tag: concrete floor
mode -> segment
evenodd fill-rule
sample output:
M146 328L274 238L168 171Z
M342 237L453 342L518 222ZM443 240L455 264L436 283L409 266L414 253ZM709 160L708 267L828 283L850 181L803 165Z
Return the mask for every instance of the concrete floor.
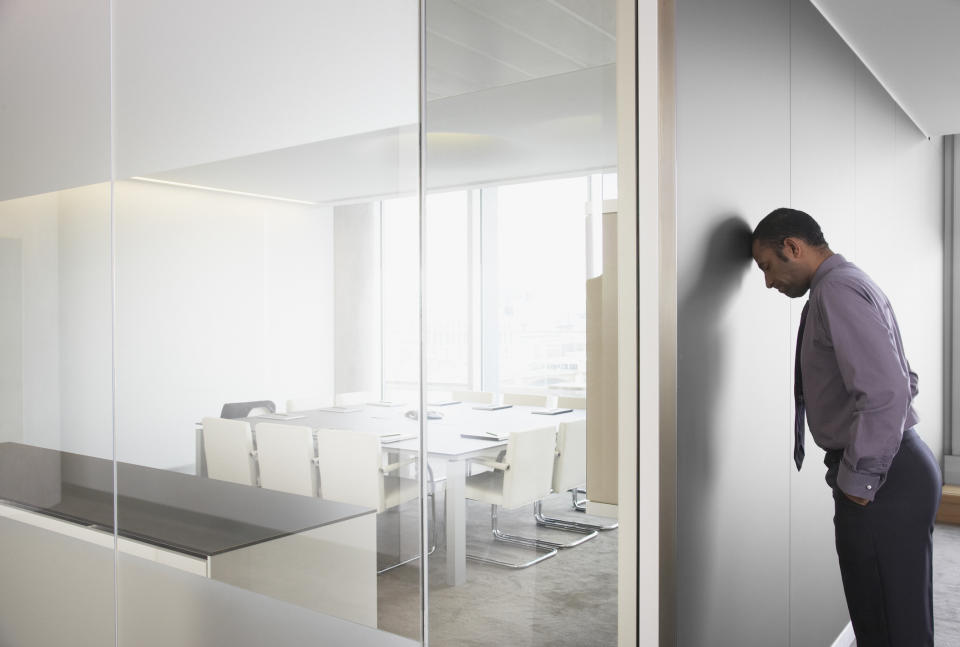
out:
M449 645L466 646L493 645L574 647L616 645L617 625L617 530L610 531L529 568L516 570L471 561L467 562L467 584L452 588L445 583L445 553L442 544L430 558L430 587L429 592L430 644L440 647ZM382 574L379 579L379 628L418 640L420 634L419 561ZM468 501L468 553L478 553L509 561L529 560L531 552L519 547L492 541L489 530L490 506ZM577 535L535 527L531 505L517 510L500 512L501 527L505 532L566 542ZM390 545L388 538L398 536L397 521L401 521L405 550L415 551L415 517L402 513L381 515L381 545ZM610 522L571 511L569 495L555 495L544 502L545 515L594 522ZM390 557L382 556L381 567L390 563Z
M468 561L466 585L450 588L445 581L445 553L442 544L430 558L430 643L439 647L454 645L467 647L484 645L539 646L603 646L616 644L617 604L617 530L613 530L530 568L513 570ZM940 647L960 647L960 525L937 524L934 534L934 596L936 644ZM379 576L379 628L419 641L420 634L419 560ZM514 546L494 545L489 534L489 507L468 501L468 552L518 560L527 559L530 553ZM416 548L416 508L381 515L381 545L396 545L398 536L402 538L403 550L412 555ZM567 537L565 533L535 528L530 508L502 512L501 525L506 531L552 539ZM556 495L545 501L545 514L580 520L604 521L569 511L569 496ZM390 564L396 556L381 555L381 567Z
M939 647L960 647L960 525L937 524L933 535L934 545L933 561L935 636L935 644Z

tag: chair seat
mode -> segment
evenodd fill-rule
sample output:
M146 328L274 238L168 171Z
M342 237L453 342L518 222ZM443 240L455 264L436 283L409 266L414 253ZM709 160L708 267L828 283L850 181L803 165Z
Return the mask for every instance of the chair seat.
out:
M491 470L472 475L466 478L465 493L466 498L496 505L502 505L503 501L503 484L504 472L497 470Z
M417 498L419 494L419 484L417 480L401 477L387 476L384 479L384 509L393 507Z

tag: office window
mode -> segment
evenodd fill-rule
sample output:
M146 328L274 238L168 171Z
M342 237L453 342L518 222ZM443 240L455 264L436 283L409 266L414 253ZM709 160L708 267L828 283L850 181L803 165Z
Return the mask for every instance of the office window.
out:
M428 377L431 383L465 388L470 382L470 280L467 191L456 191L431 195L427 197L425 224L426 230L427 306L424 342ZM419 369L419 340L417 335L419 267L418 206L416 196L382 201L382 215L383 352L384 380L387 386L401 387L417 384Z
M495 261L498 271L498 300L496 321L499 342L498 367L500 389L584 389L586 372L586 332L585 283L586 273L585 206L589 201L589 179L584 177L503 186L498 188L496 204L497 227Z

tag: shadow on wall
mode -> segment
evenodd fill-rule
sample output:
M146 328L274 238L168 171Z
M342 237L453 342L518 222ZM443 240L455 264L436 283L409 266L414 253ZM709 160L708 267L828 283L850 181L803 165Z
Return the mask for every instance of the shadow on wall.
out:
M678 562L679 593L692 618L704 617L710 602L706 597L708 592L698 581L713 568L709 562L716 523L715 516L722 514L713 500L717 445L724 441L723 423L717 410L722 389L723 364L731 359L725 353L727 345L721 323L752 261L750 237L752 230L742 216L728 215L719 219L708 240L695 281L680 302L678 312L678 506L681 511L678 520L678 548L681 552ZM699 623L691 623L681 632L682 644L709 644L709 636L696 635Z

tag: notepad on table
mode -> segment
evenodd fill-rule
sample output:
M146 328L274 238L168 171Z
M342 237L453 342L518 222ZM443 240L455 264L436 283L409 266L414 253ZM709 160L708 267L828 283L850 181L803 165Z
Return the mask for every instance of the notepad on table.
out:
M381 444L386 444L398 442L406 440L414 439L418 437L418 433L381 433L379 435L381 440Z
M291 420L302 419L307 416L300 414L267 413L263 413L254 417L272 420Z
M531 411L531 413L541 415L556 415L560 414L569 413L574 410L570 408L547 408L545 409L538 409Z
M387 407L393 407L402 406L406 404L405 402L397 401L385 401L374 401L366 403L372 406Z
M363 410L363 406L332 406L319 409L317 411L330 412L343 413L358 412Z
M464 438L479 439L483 440L500 441L506 440L510 437L510 432L489 432L478 432L474 433L466 432L459 434Z
M444 406L448 406L462 403L461 401L455 400L439 400L441 401L428 402L428 405L437 407Z
M492 411L510 408L514 405L508 404L484 404L482 405L478 405L473 407L473 409L477 410Z

